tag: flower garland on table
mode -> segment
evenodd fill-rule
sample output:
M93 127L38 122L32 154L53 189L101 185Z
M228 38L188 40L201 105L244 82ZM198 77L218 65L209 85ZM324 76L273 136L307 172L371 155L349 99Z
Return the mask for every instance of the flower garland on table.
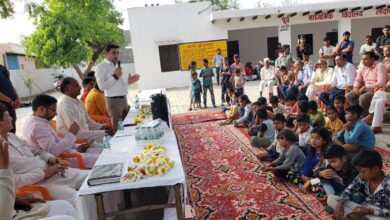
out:
M133 162L137 164L142 163L140 166L130 167L128 169L128 173L124 175L121 179L121 183L127 183L134 182L138 180L153 176L157 176L157 175L161 176L168 172L172 168L174 167L174 162L168 158L165 154L166 150L164 146L160 145L159 147L154 144L149 144L143 148L144 150L141 155L133 157Z
M140 107L140 109L137 115L133 120L133 123L137 124L141 124L142 123L144 119L152 117L151 116L151 105L149 104L142 104Z

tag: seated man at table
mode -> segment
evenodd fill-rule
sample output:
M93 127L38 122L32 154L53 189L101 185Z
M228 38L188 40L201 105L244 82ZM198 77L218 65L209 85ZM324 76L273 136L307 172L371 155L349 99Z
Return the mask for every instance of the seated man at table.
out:
M330 85L327 86L326 91L320 93L320 100L327 106L333 105L334 98L340 95L344 95L346 89L351 88L354 82L356 75L356 70L353 64L347 62L345 54L336 54L335 61L336 65L332 77L330 81Z
M8 144L4 139L0 137L0 205L0 213L1 219L39 219L47 219L43 217L50 217L51 220L75 220L76 212L75 208L68 202L63 200L54 200L47 202L45 202L38 198L15 195L15 183L13 173L11 168L9 168L9 159ZM25 211L20 210L25 207L31 210Z
M87 168L92 168L99 156L103 148L93 147L89 144L76 145L76 135L79 131L79 127L76 122L71 125L68 132L61 139L54 129L49 125L49 121L56 117L57 101L54 97L46 95L37 95L32 102L32 106L33 114L29 116L25 123L22 131L24 139L32 149L34 151L44 151L56 156L58 156L63 153L80 152L83 158ZM69 159L70 165L72 167L78 167L74 159Z
M363 116L367 116L370 104L374 94L375 89L384 87L387 81L387 70L383 64L375 60L376 56L374 52L365 52L362 56L362 61L363 65L358 71L356 79L355 79L353 91L347 94L346 98L349 105L355 105L359 104L363 109Z
M102 140L106 131L112 135L113 135L113 130L109 127L98 123L90 119L86 111L82 102L76 97L80 95L81 88L79 84L75 79L70 77L65 77L60 86L60 91L64 94L62 100L59 102L57 110L57 131L63 135L69 132L70 126L75 122L79 125L80 129L75 136L80 139L85 139L91 141Z
M0 136L6 140L9 146L10 168L13 170L15 183L16 187L18 187L35 184L42 184L48 187L50 193L55 200L65 200L73 204L75 203L76 190L80 187L90 171L70 168L67 168L67 163L64 161L44 151L38 151L32 152L28 144L9 131L13 129L12 118L4 106L0 104Z

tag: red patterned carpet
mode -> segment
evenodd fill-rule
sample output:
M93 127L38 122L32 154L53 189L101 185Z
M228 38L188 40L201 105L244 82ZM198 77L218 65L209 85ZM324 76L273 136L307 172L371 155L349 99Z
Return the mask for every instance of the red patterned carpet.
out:
M253 154L252 150L248 147L249 141L238 133L233 133L230 127L221 126L216 121L203 123L174 125L182 156L183 164L185 169L191 202L194 207L196 219L328 219L321 203L315 199L314 195L301 193L295 186L275 181L272 175L260 171L262 165Z
M192 124L212 121L221 120L225 118L224 114L219 110L221 109L212 109L210 110L199 110L186 113L178 114L173 115L173 116L172 120L174 125Z

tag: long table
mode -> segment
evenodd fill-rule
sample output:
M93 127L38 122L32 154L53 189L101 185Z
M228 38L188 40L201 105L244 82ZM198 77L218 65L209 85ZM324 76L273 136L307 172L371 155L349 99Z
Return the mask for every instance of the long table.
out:
M185 194L185 176L182 164L175 134L172 128L165 134L162 144L166 149L166 156L170 158L174 163L174 167L168 171L164 176L156 176L150 177L130 183L117 183L94 186L88 186L87 181L85 181L79 191L76 199L76 203L79 219L97 219L102 220L111 217L121 215L132 212L136 212L156 209L171 208L176 208L177 219L184 219L183 198ZM161 186L172 186L175 203L149 205L145 207L135 207L125 210L120 210L110 211L106 211L104 199L109 200L111 204L114 200L118 200L117 196L110 196L110 192L114 193L119 191L143 188L156 187ZM135 139L135 126L127 127L123 130L118 131L110 141L111 145L111 150L104 149L95 165L101 165L122 162L124 166L122 177L127 171L127 167L134 165L132 158L143 151L143 146L137 146ZM163 90L151 90L138 93L140 104L150 102L150 95L161 92L166 92ZM123 123L127 124L132 121L137 114L137 110L131 109L128 114Z

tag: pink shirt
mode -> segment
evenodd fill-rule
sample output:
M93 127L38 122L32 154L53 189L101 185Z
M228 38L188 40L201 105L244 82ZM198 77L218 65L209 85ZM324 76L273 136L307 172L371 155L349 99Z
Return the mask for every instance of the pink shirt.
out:
M42 118L31 115L28 118L25 123L22 131L23 135L23 138L33 150L42 150L50 153L56 156L60 155L62 153L66 152L70 152L73 147L76 140L76 136L69 132L61 139L59 137L55 130L50 126L47 120Z
M235 71L235 69L240 69L240 72L242 76L246 76L245 68L243 64L242 63L236 64L237 63L232 63L230 67L231 67L233 75L234 75Z
M362 65L361 69L358 71L357 76L354 83L354 87L359 88L363 87L361 86L366 86L366 89L374 89L378 87L382 87L386 84L387 80L387 71L385 66L381 63L377 61L375 61L371 67L369 67Z

